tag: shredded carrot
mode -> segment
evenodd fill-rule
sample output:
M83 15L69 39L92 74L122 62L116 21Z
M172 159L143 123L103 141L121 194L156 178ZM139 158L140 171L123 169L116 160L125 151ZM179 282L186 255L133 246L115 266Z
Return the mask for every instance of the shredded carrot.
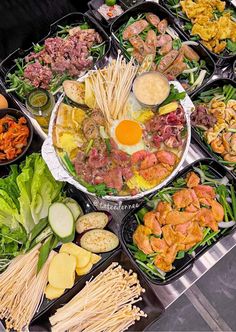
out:
M13 159L23 152L23 148L27 145L27 141L29 136L29 129L27 125L27 120L23 117L19 118L18 121L6 114L0 121L0 160L5 160L5 159L9 160Z

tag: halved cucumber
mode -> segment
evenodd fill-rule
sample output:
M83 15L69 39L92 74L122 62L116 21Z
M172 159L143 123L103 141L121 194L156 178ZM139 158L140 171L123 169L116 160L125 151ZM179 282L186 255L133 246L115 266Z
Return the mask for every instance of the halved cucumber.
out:
M73 215L71 211L66 205L62 203L57 202L52 204L49 208L49 213L48 217L49 223L53 231L58 238L64 243L69 242L73 240L75 235L75 221L73 217Z
M63 202L71 211L73 215L75 221L77 220L79 216L83 215L83 212L81 206L72 198L68 197L64 199Z

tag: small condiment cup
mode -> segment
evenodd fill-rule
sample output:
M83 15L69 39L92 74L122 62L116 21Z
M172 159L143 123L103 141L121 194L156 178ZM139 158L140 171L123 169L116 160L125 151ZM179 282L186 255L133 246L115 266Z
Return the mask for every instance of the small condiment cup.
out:
M44 89L40 88L36 88L29 93L27 97L26 103L26 107L30 115L31 116L36 119L36 120L45 132L47 132L49 124L51 113L54 107L55 103L55 99L53 95L51 93Z
M170 92L170 85L168 79L162 74L158 72L154 71L151 71L143 73L136 77L133 83L132 89L136 99L141 105L147 108L155 108L159 106L168 96ZM166 83L167 88L166 93L163 98L158 101L157 103L151 104L152 103L148 104L143 102L138 95L137 90L137 84L138 80L142 80L142 76L143 77L148 75L155 75L157 76ZM147 89L143 83L142 91L146 91L144 90Z

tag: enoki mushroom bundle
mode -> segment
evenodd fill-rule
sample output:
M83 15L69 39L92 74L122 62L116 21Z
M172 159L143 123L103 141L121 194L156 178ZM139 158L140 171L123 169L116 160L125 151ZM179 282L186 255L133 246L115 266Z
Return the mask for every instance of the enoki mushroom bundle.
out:
M90 77L96 100L97 105L102 112L109 125L113 121L125 117L125 113L127 108L125 106L129 95L131 90L132 84L138 69L132 58L127 64L122 55L118 54L117 59L112 61L108 66L102 69L99 69L93 73Z
M20 255L13 259L8 267L0 276L0 319L5 319L6 327L9 330L13 329L19 331L27 330L30 322L38 308L41 302L47 282L48 276L49 263L56 252L51 252L51 253L47 261L37 276L37 265L40 245L37 245L29 252L23 255Z
M117 263L112 263L107 269L92 280L87 282L85 286L74 298L63 307L58 309L54 315L50 319L53 332L60 332L64 331L77 332L81 331L86 332L99 332L104 331L114 332L123 331L127 329L142 317L148 317L145 313L133 304L143 299L139 296L145 291L141 286L136 274L131 269L128 273Z

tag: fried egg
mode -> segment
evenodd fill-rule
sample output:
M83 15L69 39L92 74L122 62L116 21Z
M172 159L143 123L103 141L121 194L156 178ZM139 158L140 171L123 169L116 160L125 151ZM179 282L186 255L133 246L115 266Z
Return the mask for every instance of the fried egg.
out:
M118 146L120 150L121 150L131 155L133 153L137 151L145 149L145 145L142 139L143 132L143 128L141 124L136 121L129 119L126 119L122 120L114 121L112 126L110 130L111 137L114 139Z

